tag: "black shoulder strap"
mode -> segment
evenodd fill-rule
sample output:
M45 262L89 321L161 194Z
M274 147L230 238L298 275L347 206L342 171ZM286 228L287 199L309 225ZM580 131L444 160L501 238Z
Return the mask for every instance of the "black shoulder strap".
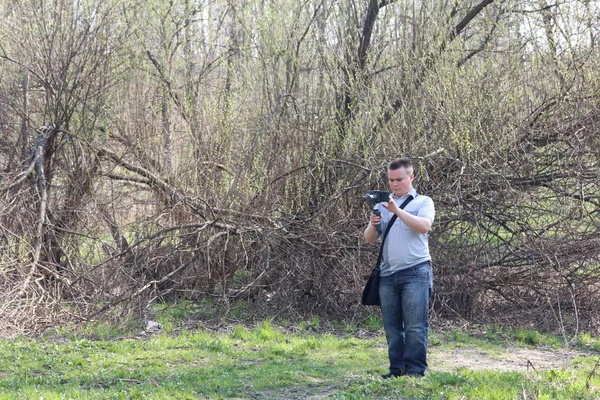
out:
M392 226L397 218L397 214L394 214L390 220L382 237L382 240L380 249L376 265L376 268L379 268L380 264L382 260L383 247L384 247L385 240ZM400 209L404 209L407 204L411 202L414 198L412 195L409 195L407 199L399 206Z

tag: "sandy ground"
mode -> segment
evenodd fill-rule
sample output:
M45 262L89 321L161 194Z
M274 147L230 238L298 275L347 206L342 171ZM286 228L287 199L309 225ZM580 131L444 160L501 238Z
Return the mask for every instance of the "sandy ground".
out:
M546 370L567 368L571 359L586 356L584 352L547 350L536 348L509 348L502 350L488 350L477 348L438 349L434 348L429 349L428 362L432 371L451 372L464 368L468 370L524 371Z

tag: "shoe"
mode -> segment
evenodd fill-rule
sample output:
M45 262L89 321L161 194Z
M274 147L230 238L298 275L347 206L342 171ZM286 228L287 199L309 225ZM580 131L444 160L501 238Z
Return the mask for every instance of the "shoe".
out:
M424 377L424 373L404 373L406 374L402 374L406 376L417 377L421 378Z
M403 375L402 373L397 374L395 373L389 372L388 374L382 375L381 374L381 378L386 379L395 378L399 377Z

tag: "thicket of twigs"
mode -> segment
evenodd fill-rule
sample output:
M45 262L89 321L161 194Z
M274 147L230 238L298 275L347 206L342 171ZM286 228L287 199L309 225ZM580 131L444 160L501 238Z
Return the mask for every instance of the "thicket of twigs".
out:
M360 197L370 189L385 187L385 162L398 156L411 157L417 165L416 190L435 199L437 218L430 236L435 276L434 316L578 330L598 328L600 139L598 8L594 3L574 0L554 4L519 1L467 1L436 5L406 1L363 2L293 1L259 2L183 1L169 2L99 1L0 2L0 167L0 334L35 333L57 323L145 313L152 300L212 297L218 302L251 301L299 314L344 317L367 312L358 302L362 286L376 258L377 247L364 244L362 237L368 210Z

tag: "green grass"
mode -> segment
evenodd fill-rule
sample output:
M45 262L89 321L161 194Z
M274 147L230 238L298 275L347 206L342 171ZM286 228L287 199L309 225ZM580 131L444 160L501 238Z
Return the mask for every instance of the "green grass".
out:
M70 335L49 336L35 340L26 338L0 341L0 399L145 399L306 398L311 396L344 399L395 398L420 399L505 399L528 398L543 399L572 398L587 399L597 398L600 381L600 367L593 373L598 357L583 357L574 361L568 370L514 372L457 370L450 372L433 372L424 378L402 378L386 381L378 379L379 374L386 372L387 358L382 331L368 338L357 338L356 331L348 334L351 325L345 324L337 334L307 332L303 330L298 334L286 334L268 319L253 326L235 325L226 332L180 330L180 334L164 333L152 337L132 334L116 339L107 337L111 330L101 324L96 327L100 334ZM486 339L489 330L472 335L456 330L431 335L431 352L458 346L482 347L503 349L509 339L513 346L523 342L528 346L543 343L545 336L527 331L508 332L494 327L496 336L505 335L499 343ZM581 341L586 348L597 346L598 341L589 335L583 335ZM319 319L314 318L303 324L304 328L324 325ZM363 325L370 326L375 322L369 321ZM89 336L102 339L92 341Z
M594 337L587 332L582 332L577 338L576 343L580 348L597 352L600 352L600 338Z
M564 337L551 333L543 333L537 330L524 328L516 329L504 329L497 325L489 325L487 326L481 326L476 329L468 327L464 329L455 328L451 330L441 333L433 332L430 336L430 341L444 341L448 346L463 347L474 346L482 348L491 349L497 348L500 349L505 348L509 345L514 344L521 346L543 346L555 349L563 349L565 345ZM586 348L596 350L600 350L600 341L594 339L588 334L579 335L576 345L583 349ZM587 339L581 339L583 337Z

